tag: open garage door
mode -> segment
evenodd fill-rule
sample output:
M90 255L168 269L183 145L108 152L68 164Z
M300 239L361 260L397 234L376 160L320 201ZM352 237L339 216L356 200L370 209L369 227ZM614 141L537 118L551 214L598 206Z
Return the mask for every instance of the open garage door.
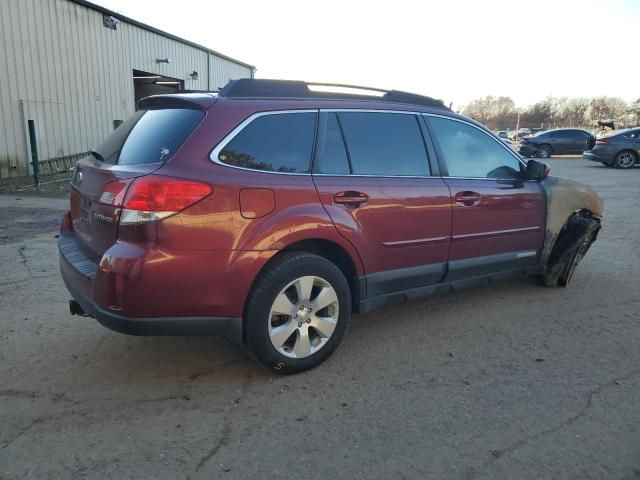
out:
M174 93L179 90L182 90L184 86L184 80L168 77L161 75L137 70L133 70L134 94L136 108L137 110L137 104L140 99L151 95Z

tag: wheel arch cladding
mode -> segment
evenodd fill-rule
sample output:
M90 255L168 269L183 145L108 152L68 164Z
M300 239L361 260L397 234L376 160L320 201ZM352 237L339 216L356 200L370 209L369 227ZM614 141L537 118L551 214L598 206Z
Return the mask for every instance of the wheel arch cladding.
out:
M575 181L554 177L549 177L539 183L546 196L546 224L543 248L541 254L541 264L546 265L561 233L567 229L571 218L575 215L589 216L600 222L603 212L603 203L599 196L588 186Z
M359 260L353 258L349 251L339 244L330 240L319 238L311 238L294 242L285 246L271 257L262 267L253 283L254 285L260 274L285 253L296 252L302 252L311 253L327 259L337 266L339 270L343 273L349 285L351 291L352 309L359 303L362 287L359 282L358 267L355 262Z

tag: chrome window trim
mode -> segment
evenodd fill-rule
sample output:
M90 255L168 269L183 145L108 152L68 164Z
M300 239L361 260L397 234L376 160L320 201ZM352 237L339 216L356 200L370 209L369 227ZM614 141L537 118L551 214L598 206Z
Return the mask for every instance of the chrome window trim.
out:
M489 134L486 131L470 122L458 118L442 115L422 112L421 114L425 116L443 118L449 120L454 121L468 125L478 130L498 144L522 165L526 170L526 163L522 158L518 156L516 152L507 145L500 139ZM499 178L477 177L458 177L444 176L441 178L460 178L473 179L496 180L518 180L511 178Z
M389 113L398 114L419 115L425 112L408 111L404 110L397 110L375 109L349 108L319 108L320 113L335 113L339 112L350 113Z
M384 178L407 179L441 179L444 177L438 176L419 176L397 175L386 175L364 174L331 174L313 173L312 176L327 177L355 177L378 178Z
M246 171L280 175L299 176L347 177L426 179L435 178L497 181L501 180L512 181L519 179L508 178L466 177L436 176L431 175L415 176L363 174L336 174L281 172L248 168L227 164L219 160L219 154L229 142L257 118L269 115L305 113L357 112L368 113L389 113L411 115L421 115L442 118L466 124L479 130L500 145L522 165L526 168L526 163L513 151L499 139L493 137L479 127L467 121L449 116L417 111L377 109L356 108L322 108L277 110L258 112L254 113L245 119L225 136L212 151L209 157L210 161L220 166ZM309 166L312 167L313 158Z
M212 162L225 167L232 168L245 171L256 172L271 174L297 176L310 176L312 172L283 172L255 169L227 164L219 160L219 156L224 147L252 122L259 117L270 115L308 113L312 113L318 116L318 108L313 109L283 110L264 111L254 113L245 119L223 138L212 151L209 158ZM310 157L309 169L311 169L313 159Z

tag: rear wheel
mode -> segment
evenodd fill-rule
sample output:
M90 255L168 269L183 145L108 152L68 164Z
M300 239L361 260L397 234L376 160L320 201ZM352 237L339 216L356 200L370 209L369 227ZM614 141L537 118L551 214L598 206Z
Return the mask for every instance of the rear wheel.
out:
M637 158L635 153L630 151L622 151L617 154L614 160L614 165L618 168L625 169L633 167L636 162L637 162Z
M340 343L351 317L351 296L348 283L342 272L329 260L313 254L297 252L286 252L275 259L260 276L251 292L245 311L245 328L247 344L252 354L259 363L276 373L291 374L314 368L328 358Z
M541 145L535 153L536 157L541 158L548 158L552 155L553 151L552 150L552 146L544 144L546 145Z

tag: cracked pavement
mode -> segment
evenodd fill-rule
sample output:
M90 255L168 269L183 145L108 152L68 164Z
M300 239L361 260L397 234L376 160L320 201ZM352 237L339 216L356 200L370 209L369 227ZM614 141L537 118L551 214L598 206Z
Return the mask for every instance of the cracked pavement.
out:
M553 174L591 183L605 200L604 228L567 289L545 289L529 279L521 278L481 285L355 317L341 347L324 366L293 377L276 377L254 365L243 352L219 339L129 337L108 331L91 319L68 315L68 295L58 274L55 229L65 201L0 195L0 479L51 478L80 479L321 478L368 479L405 478L462 479L640 479L640 242L640 169L620 172L577 159L550 159Z

